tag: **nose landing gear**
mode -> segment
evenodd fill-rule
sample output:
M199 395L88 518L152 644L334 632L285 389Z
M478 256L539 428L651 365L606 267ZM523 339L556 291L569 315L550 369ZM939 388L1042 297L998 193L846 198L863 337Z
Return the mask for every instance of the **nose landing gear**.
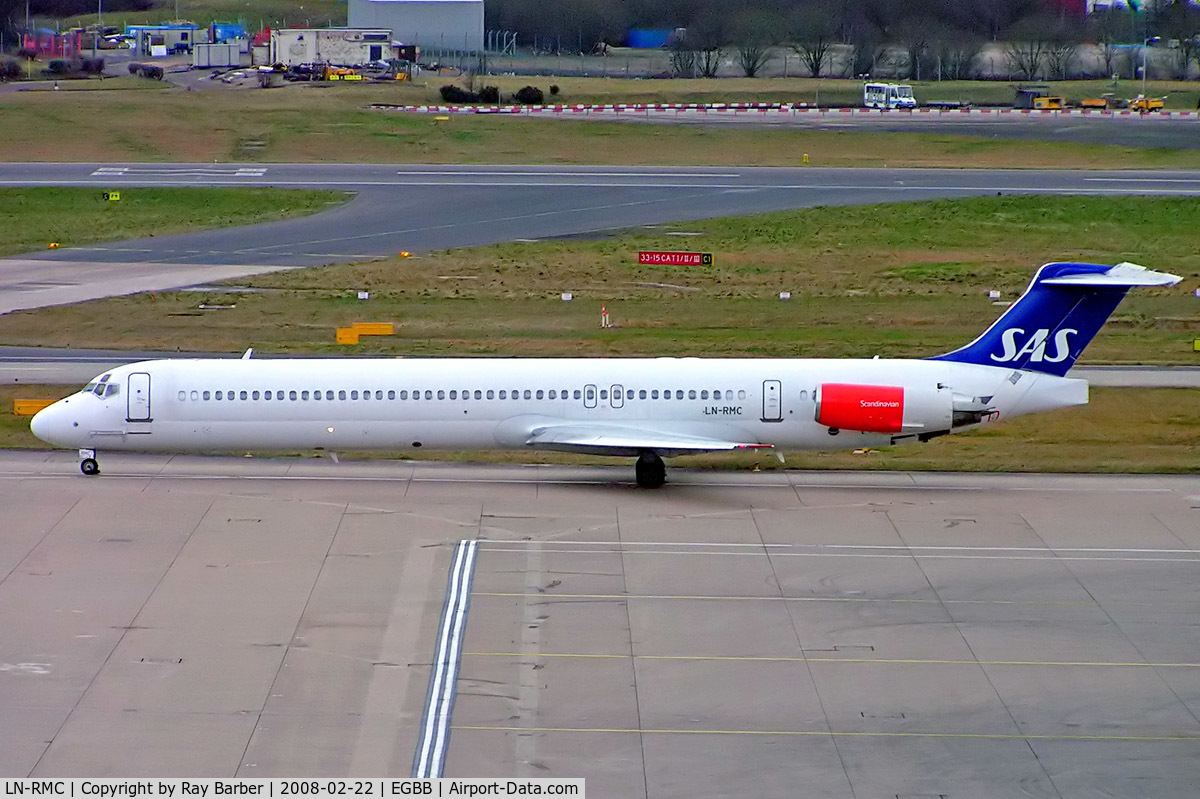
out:
M639 457L635 465L635 473L637 485L643 488L657 488L662 486L666 479L665 466L661 458L655 452L644 452Z
M95 455L95 451L88 449L79 449L80 465L80 470L86 476L94 476L99 475L100 471L99 465Z

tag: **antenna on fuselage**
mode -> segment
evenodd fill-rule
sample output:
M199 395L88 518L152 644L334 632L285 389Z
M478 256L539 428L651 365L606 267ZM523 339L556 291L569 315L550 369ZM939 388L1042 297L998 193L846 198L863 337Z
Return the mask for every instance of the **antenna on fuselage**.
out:
M252 358L253 348L248 348L245 352L241 357L242 360L248 360Z

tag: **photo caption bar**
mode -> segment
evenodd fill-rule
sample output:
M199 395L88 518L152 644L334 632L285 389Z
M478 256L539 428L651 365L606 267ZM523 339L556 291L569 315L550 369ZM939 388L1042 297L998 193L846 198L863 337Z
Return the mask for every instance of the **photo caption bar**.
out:
M538 796L585 797L585 780L581 778L488 778L466 779L445 778L429 779L267 779L241 778L217 779L115 779L4 779L0 780L0 797L61 797L65 799L140 799L144 797L160 799L231 797L320 797L367 797L371 799L392 799L396 797L495 797Z

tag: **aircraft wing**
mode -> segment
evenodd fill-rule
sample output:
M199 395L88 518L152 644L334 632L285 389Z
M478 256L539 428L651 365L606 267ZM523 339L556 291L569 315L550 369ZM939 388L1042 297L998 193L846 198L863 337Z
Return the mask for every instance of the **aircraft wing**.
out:
M532 430L525 443L532 448L591 454L620 455L634 456L645 451L653 451L663 456L715 451L729 451L770 448L774 445L689 435L625 425L582 424L540 426Z

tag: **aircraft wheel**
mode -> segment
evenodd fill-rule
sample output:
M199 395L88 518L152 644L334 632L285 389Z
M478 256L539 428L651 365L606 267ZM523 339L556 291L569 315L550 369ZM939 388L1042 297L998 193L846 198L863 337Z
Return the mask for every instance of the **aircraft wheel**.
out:
M665 465L659 456L653 453L643 453L638 459L635 465L635 475L638 486L644 488L657 488L662 486L666 479Z
M100 472L98 461L94 458L85 458L80 463L81 472L86 476L97 476Z

